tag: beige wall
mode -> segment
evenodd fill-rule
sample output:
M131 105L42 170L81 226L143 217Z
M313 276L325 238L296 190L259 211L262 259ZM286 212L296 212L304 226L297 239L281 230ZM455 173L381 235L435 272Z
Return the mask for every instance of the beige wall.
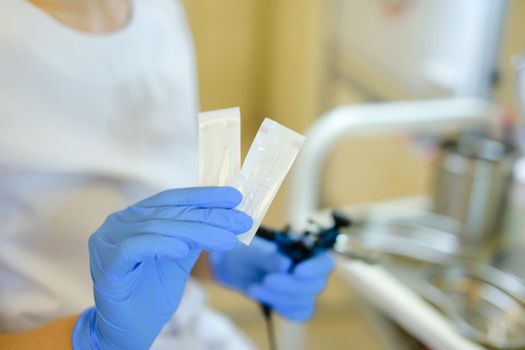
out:
M259 85L265 57L261 53L264 49L264 36L266 32L262 26L266 9L264 5L264 0L222 0L218 1L202 0L185 0L184 3L194 38L199 73L201 110L207 110L235 106L240 106L243 116L243 139L249 142L255 133L258 123L261 117L257 111L263 92Z
M268 116L299 131L304 131L320 112L320 83L323 79L326 42L327 0L184 0L194 34L199 65L202 109L210 109L240 105L243 113L243 147L246 152L262 118ZM330 206L424 193L429 186L431 167L426 160L409 149L407 135L392 138L376 140L357 140L348 142L338 148L328 163L323 190L323 202ZM512 74L508 62L510 54L518 52L525 46L525 1L512 0L508 29L506 33L503 54L504 65L502 86L497 90L497 98L506 105L512 105ZM285 220L285 187L270 210L266 222L272 224L283 224ZM345 87L334 91L336 103L358 103L362 98Z
M201 106L204 110L236 105L241 106L248 145L264 117L269 116L298 130L304 130L317 114L317 80L319 76L320 58L319 44L321 34L322 0L222 0L218 1L202 0L183 0L193 33L199 66Z

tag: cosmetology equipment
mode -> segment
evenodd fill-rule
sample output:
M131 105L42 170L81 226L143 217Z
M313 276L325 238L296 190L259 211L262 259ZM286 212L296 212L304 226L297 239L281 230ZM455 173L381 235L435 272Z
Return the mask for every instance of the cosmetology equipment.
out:
M467 337L492 349L525 349L525 286L523 282L512 275L485 264L479 263L471 263L465 265L442 268L432 268L425 271L422 280L426 282L421 286L421 294L445 314L455 325L458 330Z
M199 113L198 117L199 131L199 185L204 186L224 186L229 185L238 189L243 195L243 201L237 208L251 216L253 220L252 229L236 237L243 243L249 245L301 148L304 141L304 136L268 118L263 121L255 137L241 168L240 164L241 154L241 115L239 107L236 107Z
M503 218L505 205L515 157L511 147L501 142L474 135L463 135L458 140L444 142L436 170L433 193L433 209L437 213L454 218L462 223L461 236L462 243L469 248L477 248L481 244L486 243L497 233Z
M339 237L334 250L355 250L357 245L366 254L375 253L376 258L385 270L394 274L410 290L403 292L401 286L396 286L401 295L405 294L404 302L408 307L405 312L415 318L420 317L422 322L436 316L427 308L427 315L423 316L425 307L420 305L420 310L415 313L410 298L410 291L414 291L418 300L422 297L440 311L455 332L472 341L492 349L525 349L525 286L523 281L508 273L483 263L475 263L461 256L459 233L461 226L457 220L420 210L407 210L397 213L394 208L390 214L368 214L362 222L355 220L351 228ZM449 348L444 343L443 348Z
M339 235L334 249L336 252L352 258L367 261L379 261L383 262L386 260L406 263L415 266L422 264L429 264L444 265L449 263L459 255L460 243L458 239L460 224L454 219L423 210L405 210L401 213L396 213L388 215L382 214L367 215L362 218L355 217L351 228L344 231L345 235Z
M347 262L358 263L358 280L363 282L359 287L372 288L376 286L378 276L382 279L386 279L389 293L385 303L393 305L398 310L404 310L403 314L408 315L423 324L435 327L446 340L439 340L437 349L446 348L451 344L459 345L462 349L477 350L482 349L462 340L448 327L446 321L412 292L382 270L378 273L373 266L378 262L387 263L389 254L414 258L423 261L441 262L454 254L457 244L448 233L437 229L419 232L418 226L405 219L365 218L359 223L352 222L343 213L332 211L331 220L327 220L326 215L319 215L314 219L309 221L306 230L300 233L292 231L288 227L283 230L276 230L260 227L257 232L258 236L276 243L280 251L291 259L293 263L291 269L300 262L330 249ZM389 239L398 240L397 244L380 247L375 246L373 237L361 234L370 230L376 234L379 227L399 230ZM422 223L430 221L437 227L451 228L455 225L450 219L430 213L419 215ZM267 324L270 349L277 350L270 308L262 305ZM422 235L428 238L428 242L418 241L412 236ZM373 282L368 281L369 276Z
M346 106L333 109L317 120L306 133L307 140L293 170L291 186L289 221L294 231L301 232L307 217L319 209L319 194L324 163L338 142L353 137L360 137L403 134L414 132L423 132L441 136L464 131L470 128L486 125L500 113L496 108L485 100L472 98L450 98L438 100L378 103ZM338 265L341 276L346 280L371 304L377 307L380 311L433 349L456 350L479 349L475 344L457 334L447 321L435 314L427 304L420 299L392 274L377 265L364 264L360 261L346 259ZM281 329L284 335L280 337L282 348L293 350L303 349L304 331L300 326L284 323ZM406 306L406 312L398 312Z
M260 226L257 231L257 236L276 243L280 252L291 259L292 263L291 270L293 270L297 264L312 257L329 250L332 250L342 229L350 226L351 222L347 217L340 213L334 211L331 215L333 219L327 226L313 220L309 220L310 229L300 232L291 232L289 226L283 230L275 230ZM262 304L262 308L267 324L270 349L275 350L277 347L273 327L271 308L267 305ZM362 259L367 260L363 255Z
M352 223L350 219L340 212L334 211L331 213L332 219L331 225L325 226L313 220L308 220L311 228L301 233L291 232L289 226L283 230L277 230L261 227L257 232L257 236L276 243L280 252L292 260L292 269L299 263L323 252L333 249L342 228L350 227Z

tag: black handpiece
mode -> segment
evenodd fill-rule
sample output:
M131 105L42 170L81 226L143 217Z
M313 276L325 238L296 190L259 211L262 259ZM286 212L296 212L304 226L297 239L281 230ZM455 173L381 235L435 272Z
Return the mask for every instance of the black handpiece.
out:
M262 238L273 242L277 245L280 252L291 259L292 263L290 268L290 272L301 262L326 251L333 249L340 229L351 226L351 221L343 214L336 211L332 211L333 225L327 228L320 228L315 232L306 231L299 235L292 235L289 226L283 230L277 230L261 227L257 230L257 235ZM272 310L270 306L265 304L261 304L261 308L267 324L269 342L271 350L277 350L272 319Z
M343 214L337 211L332 211L333 224L329 227L325 228L320 228L315 232L306 231L299 235L292 235L289 226L283 230L278 230L260 227L257 232L257 236L275 243L278 247L279 251L292 260L292 268L301 262L326 251L333 249L341 228L346 228L352 225L352 221Z

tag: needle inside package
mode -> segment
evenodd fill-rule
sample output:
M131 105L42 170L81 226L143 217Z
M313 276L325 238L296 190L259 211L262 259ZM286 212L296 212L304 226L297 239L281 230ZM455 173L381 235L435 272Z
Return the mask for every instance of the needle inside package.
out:
M239 173L240 169L240 108L231 108L199 113L198 117L199 131L199 184L202 186L217 186L232 185Z
M238 208L252 217L254 224L250 231L238 236L240 241L248 245L252 240L276 194L300 150L304 141L304 136L291 130L272 120L267 118L263 122L250 148L234 186L243 194L243 201Z

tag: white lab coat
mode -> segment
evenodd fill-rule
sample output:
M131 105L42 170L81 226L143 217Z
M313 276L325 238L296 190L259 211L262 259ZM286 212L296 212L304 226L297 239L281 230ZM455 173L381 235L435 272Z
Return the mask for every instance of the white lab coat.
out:
M28 329L58 317L79 313L93 303L88 258L87 239L108 214L165 188L194 186L197 178L196 81L191 41L180 4L171 0L133 0L133 15L129 24L118 32L101 36L86 34L66 27L24 0L0 0L2 7L0 14L0 332ZM246 349L252 347L230 322L207 307L205 294L196 282L190 282L178 311L154 345L155 349Z

